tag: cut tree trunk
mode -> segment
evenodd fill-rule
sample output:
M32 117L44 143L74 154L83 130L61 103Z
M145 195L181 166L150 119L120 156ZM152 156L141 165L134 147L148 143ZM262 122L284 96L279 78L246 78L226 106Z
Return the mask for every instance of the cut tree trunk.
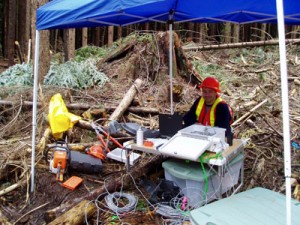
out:
M77 225L84 224L85 222L85 216L87 219L91 217L96 210L96 207L93 202L92 204L90 201L84 200L78 204L73 208L68 211L55 219L55 220L48 224L49 225L53 225L68 224Z
M204 51L205 50L225 49L238 48L255 47L273 45L278 45L279 41L277 40L270 40L268 41L261 41L251 42L233 43L229 44L211 45L204 45L193 47L183 47L183 48L185 51L200 50ZM286 42L286 44L298 44L300 43L300 39L287 39Z
M131 103L136 94L138 89L141 87L142 83L143 83L141 79L136 79L134 83L131 87L127 92L117 108L116 109L111 115L108 120L106 125L108 125L109 122L114 120L118 120L123 114Z
M82 47L86 47L87 46L88 38L88 28L82 28Z
M14 60L15 50L14 43L16 36L15 28L16 26L16 18L15 14L16 10L16 1L8 1L8 9L9 7L8 13L9 17L8 18L8 26L6 26L6 31L8 35L7 46L7 56L9 64L9 66L13 66L15 64Z
M233 122L231 126L234 126L232 127L236 126L242 121L246 120L247 116L248 117L256 110L268 101L268 99L265 99L265 100L261 102L254 107L248 112L246 113L237 120L234 122Z
M158 114L159 112L160 111L156 108L142 107L135 106L131 106L126 109L130 112L137 113L143 113ZM92 108L94 110L98 109L96 108L98 107L95 105L91 105L79 103L73 103L71 104L66 104L66 106L68 109L85 110ZM0 105L5 106L11 106L20 104L20 101L14 101L0 100ZM33 103L34 102L28 101L24 101L22 102L23 106L28 106L32 107ZM113 111L118 107L114 106L105 106L105 110L108 111ZM37 106L42 106L42 103L38 101ZM104 110L101 108L99 108L99 110Z
M74 28L72 29L65 29L64 32L64 51L65 61L68 61L74 58L75 56L75 30Z

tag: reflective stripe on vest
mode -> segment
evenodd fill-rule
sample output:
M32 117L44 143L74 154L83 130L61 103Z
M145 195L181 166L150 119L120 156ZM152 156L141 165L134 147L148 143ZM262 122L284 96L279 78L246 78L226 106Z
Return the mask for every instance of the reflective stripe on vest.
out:
M210 121L209 119L210 124L204 124L202 125L207 125L214 126L215 122L215 109L218 104L222 101L221 97L218 97L215 101L213 105L212 106L209 111L210 115ZM205 114L207 113L203 113L203 118L200 118L200 117L202 109L203 111L204 105L204 99L202 96L198 104L196 111L196 118L198 122L199 120L199 119L203 120L205 118ZM202 122L204 121L200 121Z

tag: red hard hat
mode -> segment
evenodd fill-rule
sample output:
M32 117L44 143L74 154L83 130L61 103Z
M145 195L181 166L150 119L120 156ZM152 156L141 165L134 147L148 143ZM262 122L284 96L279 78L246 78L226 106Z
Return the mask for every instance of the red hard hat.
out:
M212 77L208 77L206 78L205 78L201 84L200 86L199 84L199 88L209 88L213 89L217 92L221 92L220 88L220 84L218 80L216 78Z

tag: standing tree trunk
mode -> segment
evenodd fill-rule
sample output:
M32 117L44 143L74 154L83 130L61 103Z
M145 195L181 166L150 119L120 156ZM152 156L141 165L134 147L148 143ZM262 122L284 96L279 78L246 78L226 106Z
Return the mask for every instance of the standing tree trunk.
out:
M65 61L69 61L69 60L74 58L75 54L75 29L73 28L71 29L65 29L64 32L64 47Z
M224 43L231 43L231 23L225 23L224 30L224 37L225 35L224 39Z
M18 1L19 6L18 13L18 39L22 53L23 53L22 57L25 58L26 58L25 52L26 54L28 51L28 46L30 39L30 23L31 19L30 8L30 0L21 0L23 1Z
M217 37L218 35L217 28L217 24L210 24L208 25L209 29L208 28L209 32L209 36L213 37ZM215 39L216 42L219 40Z
M109 26L108 29L108 47L111 47L113 42L114 31L114 27L113 26Z
M94 34L95 38L95 43L94 41L95 46L100 46L100 35L101 31L100 33L100 27L96 27L95 30L95 36Z
M258 28L258 24L256 23L254 23L250 28L251 37L251 41L258 41L258 37L260 32L259 32Z
M297 34L298 28L300 26L296 25L293 25L292 28L291 39L296 39L297 38Z
M234 24L233 30L234 28L233 33L233 43L239 43L240 35L240 25L238 24Z
M82 28L82 47L83 47L87 46L88 34L88 28Z
M8 22L7 31L6 31L8 35L7 44L7 51L8 65L11 66L15 64L14 61L15 45L14 47L15 40L16 34L15 36L16 18L15 14L16 10L16 4L15 0L10 0L8 4Z
M43 82L44 78L48 71L50 67L50 62L49 35L49 31L47 30L43 30L45 31L40 31L39 62L39 66L38 71L39 69L39 77L38 82L39 84L43 84ZM32 18L31 29L32 27L32 41L34 44L32 45L33 49L33 59L35 56L35 49L36 21L36 9L41 6L48 2L48 0L38 0L40 1L35 0L31 0Z
M122 27L120 26L118 26L117 31L117 39L121 39L122 37Z
M132 25L128 25L127 27L126 25L126 34L127 36L131 33Z
M194 31L193 33L194 29L194 26L195 28L194 23L190 22L188 24L188 29L189 29L187 41L193 41L194 35Z
M266 39L266 34L267 24L265 23L263 23L261 29L260 41L265 41Z
M205 23L201 23L200 25L200 29L199 33L200 33L199 41L200 43L204 43L206 39L207 35L207 29L208 31L207 26L207 24Z

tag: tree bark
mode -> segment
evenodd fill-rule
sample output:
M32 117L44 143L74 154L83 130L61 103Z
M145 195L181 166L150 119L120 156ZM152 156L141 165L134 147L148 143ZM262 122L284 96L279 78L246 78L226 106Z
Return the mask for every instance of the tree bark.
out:
M240 25L236 24L234 24L233 30L234 28L233 33L233 43L238 43L240 39Z
M254 47L272 45L278 45L279 41L277 40L272 40L268 41L264 41L250 42L245 42L228 44L210 45L206 45L194 47L183 47L184 52L185 51L198 50L203 50L201 51L207 50L222 49L237 48ZM286 39L286 43L289 44L298 44L300 43L300 39Z
M83 47L87 46L88 32L88 28L82 28L82 47Z
M260 41L265 41L266 39L266 34L267 24L263 23L265 24L262 24L261 30Z
M120 25L117 30L117 38L118 40L122 38L122 28Z
M143 113L158 114L159 112L160 111L156 108L143 107L138 107L132 106L127 108L127 109L129 112L138 113ZM86 110L91 108L96 109L97 107L97 105L91 105L79 103L73 103L71 104L66 104L67 108L69 109ZM3 100L0 100L0 105L5 106L11 106L20 104L20 102L15 102ZM106 106L105 109L107 111L114 111L116 108L116 106ZM30 106L30 108L33 104L34 103L29 101L25 101L21 103L25 106ZM42 103L38 101L37 106L42 106Z
M100 38L101 40L100 35L101 31L100 33L100 27L96 27L94 31L95 32L94 37L95 35L95 41L94 42L95 46L100 46Z
M64 45L65 61L68 61L74 58L75 56L75 30L74 28L72 29L65 29L64 32Z
M231 126L233 126L233 127L237 125L237 124L245 119L249 116L251 115L251 113L258 109L260 107L268 101L266 98L265 100L261 102L254 107L248 112L241 117L237 120L233 122Z
M228 44L229 43L231 43L231 23L225 23L224 28L225 28L224 33L225 38L224 36L224 42Z
M114 34L114 27L113 26L109 26L108 29L108 44L107 42L108 47L111 47L113 43L114 38L113 40Z
M16 2L15 0L11 0L8 4L8 24L7 31L6 31L8 35L7 46L7 55L9 67L15 64L14 62L15 44L16 32L15 34L16 20L16 15L15 17L16 9Z
M89 201L85 200L78 204L73 208L63 214L55 219L55 220L49 223L48 225L53 225L68 224L77 225L84 224L85 222L85 215L87 215L87 218L90 218L96 210L96 207L94 203L90 203Z
M18 37L17 41L19 41L21 52L25 53L28 52L28 42L30 39L30 23L31 19L30 8L30 0L21 0L23 1L18 1L18 7L19 5L18 14ZM22 55L23 58L25 58L25 55Z
M204 24L200 23L200 29L199 33L200 33L199 41L200 43L204 43L206 39L207 35L207 25L205 22Z

